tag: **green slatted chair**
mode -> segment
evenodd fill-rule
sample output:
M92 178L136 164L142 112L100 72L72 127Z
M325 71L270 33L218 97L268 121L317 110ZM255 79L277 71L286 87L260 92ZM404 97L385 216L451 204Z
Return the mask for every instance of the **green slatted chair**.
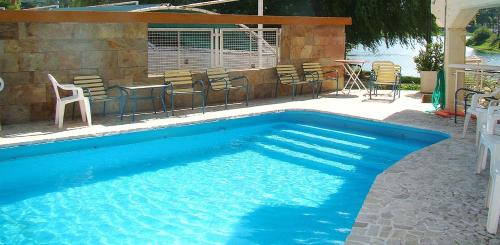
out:
M202 102L202 112L205 113L205 89L204 84L202 80L193 81L191 72L188 70L172 70L164 72L164 81L167 86L165 89L165 93L169 94L170 96L172 115L174 114L174 101L175 95L187 94L192 96L192 109L194 109L194 95L200 95ZM198 83L201 88L195 88Z
M87 76L76 76L73 81L74 85L82 88L84 92L84 96L89 98L90 106L95 103L103 103L103 115L107 114L106 113L106 103L111 101L118 100L119 102L120 117L123 119L123 113L126 101L127 91L119 86L113 86L106 88L100 76L96 75L89 75ZM107 92L112 90L116 90L120 92L120 96L110 96ZM74 119L75 104L73 106L73 117Z
M396 96L400 97L401 67L398 65L396 65L389 61L376 61L372 63L372 70L369 81L369 98L372 99L372 91L374 92L374 96L378 94L378 88L381 86L389 86L392 88L393 96L393 102L396 98Z
M246 106L248 106L248 98L249 82L247 77L245 76L230 77L226 71L223 67L216 67L218 68L207 69L206 72L208 78L209 86L209 90L215 91L224 91L225 105L225 109L227 109L228 98L229 96L230 90L235 89L245 89L246 97ZM209 91L207 91L206 96L206 100L208 104L208 97ZM233 83L236 81L238 83Z
M278 97L278 90L279 84L289 85L292 86L292 101L295 97L296 93L296 86L299 85L301 86L301 91L303 85L310 85L313 91L312 94L312 98L315 98L316 94L316 89L319 83L319 78L313 80L307 81L301 79L293 65L278 65L276 68L277 74L277 78L275 90L275 96Z
M302 67L305 75L305 80L314 82L315 80L319 80L319 84L318 95L321 93L322 85L323 83L328 82L335 82L336 84L336 95L338 95L339 87L338 75L338 71L336 70L332 70L324 71L321 66L320 63L303 63Z

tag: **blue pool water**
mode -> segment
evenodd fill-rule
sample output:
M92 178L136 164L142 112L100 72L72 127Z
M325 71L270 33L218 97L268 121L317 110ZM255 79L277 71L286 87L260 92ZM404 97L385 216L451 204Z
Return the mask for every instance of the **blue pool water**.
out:
M448 135L436 132L313 112L290 111L237 119L116 135L0 149L0 244L152 244L310 244L343 243L349 233L366 195L376 175L409 153L444 139Z

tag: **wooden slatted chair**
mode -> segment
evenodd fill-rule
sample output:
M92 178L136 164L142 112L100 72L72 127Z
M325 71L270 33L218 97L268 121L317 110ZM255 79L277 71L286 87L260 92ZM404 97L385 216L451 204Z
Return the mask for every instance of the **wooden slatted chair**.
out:
M400 89L401 71L401 67L398 65L396 65L389 61L375 61L372 65L372 70L369 81L369 98L372 99L372 90L374 93L374 95L378 95L378 88L381 86L391 86L393 94L393 100L395 100L396 96L400 97Z
M338 71L336 70L329 70L325 71L320 64L321 63L303 63L302 67L303 67L304 74L306 82L307 81L312 81L319 80L318 87L318 96L321 92L322 88L322 84L326 82L335 82L336 84L336 95L338 95L339 87L338 75Z
M113 86L106 88L100 76L96 75L88 75L86 76L78 76L74 77L74 85L82 88L84 92L84 96L88 97L91 107L93 103L103 103L103 115L107 114L106 113L106 103L111 101L118 100L119 102L120 117L123 119L123 114L126 101L127 91L121 87L117 86ZM120 95L113 96L109 95L108 91L112 91L110 90L115 90L119 91ZM75 105L73 105L73 114L74 116Z
M202 80L193 81L192 77L192 73L188 70L182 69L184 70L172 70L164 72L164 81L167 86L165 92L170 95L172 115L174 114L174 101L175 95L184 94L190 94L192 97L192 109L194 109L194 95L200 95L202 102L202 112L205 113L205 89L204 84ZM201 89L197 89L195 85L200 84Z
M246 97L246 106L248 106L248 98L249 82L247 77L245 76L230 77L226 71L223 67L216 67L218 68L207 69L206 72L208 78L209 86L209 90L215 91L223 91L225 100L225 108L227 109L228 98L231 89L245 89ZM209 91L207 91L206 96L206 100L208 104L208 97ZM233 83L236 81L238 83Z
M279 84L289 85L292 86L292 101L295 97L296 93L296 86L298 85L302 86L306 84L310 85L312 89L312 98L315 98L316 94L316 89L320 79L307 81L301 79L293 65L279 65L276 67L277 75L277 79L276 83L275 92L276 98L278 95L278 90Z

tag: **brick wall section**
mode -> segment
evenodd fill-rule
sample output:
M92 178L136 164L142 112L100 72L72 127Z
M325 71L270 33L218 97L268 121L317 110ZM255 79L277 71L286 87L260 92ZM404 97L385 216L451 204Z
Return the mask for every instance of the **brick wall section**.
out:
M47 77L47 73L52 73L60 83L71 83L74 75L99 74L106 80L109 85L128 84L145 80L147 76L147 24L101 24L67 23L50 24L42 23L1 23L0 28L0 75L6 82L5 90L0 94L0 110L3 124L52 119L54 113L55 101L53 89Z
M318 62L325 66L332 66L339 71L341 79L338 86L342 87L343 83L343 69L333 60L344 59L345 47L345 30L344 26L321 26L290 25L282 27L281 36L281 47L280 64L292 64L297 68L299 73L301 73L301 67L304 62ZM324 84L323 88L332 89L337 85L330 84ZM281 86L280 90L284 93L290 89L285 86Z
M122 24L50 23L3 23L0 27L0 75L6 82L5 90L0 93L0 119L3 124L8 124L42 120L53 120L55 101L53 89L47 77L47 73L51 73L62 83L71 83L74 76L79 75L98 74L102 76L107 86L120 85L159 84L163 83L163 78L147 78L147 25L139 23ZM313 61L320 62L325 65L334 65L333 60L343 58L345 37L344 28L332 26L282 26L281 64L294 64L300 72L302 63ZM276 74L274 69L235 71L230 75L246 75L250 81L250 99L268 98L273 96L276 80ZM176 101L176 108L187 107L191 104L191 96L177 96ZM223 102L223 94L218 92L210 94L208 103L211 105ZM244 100L244 93L239 90L231 93L231 101ZM152 111L150 101L139 102L138 109ZM280 86L280 96L289 96L290 92L289 86ZM196 74L194 78L206 80L204 74ZM108 111L117 111L117 104L110 106ZM99 112L102 106L94 107L94 112ZM68 106L66 112L69 117L71 108ZM334 88L331 84L323 88ZM304 92L310 92L305 87ZM195 104L200 104L197 98Z

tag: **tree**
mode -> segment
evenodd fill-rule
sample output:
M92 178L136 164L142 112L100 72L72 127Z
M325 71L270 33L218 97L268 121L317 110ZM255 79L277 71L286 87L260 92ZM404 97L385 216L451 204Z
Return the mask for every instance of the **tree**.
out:
M431 0L316 0L264 0L264 15L304 16L327 16L352 17L353 25L346 27L346 40L348 48L361 44L370 48L374 48L384 41L388 46L398 42L405 44L410 44L415 41L421 41L425 40L430 44L432 34L437 28L430 10ZM233 14L257 14L257 0L241 0L239 1L209 6L204 8L220 13ZM117 0L61 0L76 3L69 6L86 6L85 2L95 4L99 2L119 1ZM180 5L198 2L203 0L170 0L171 5ZM141 0L141 4L152 3L164 3L166 0Z
M415 41L421 41L425 40L430 44L432 35L437 29L431 10L431 0L335 0L297 0L293 1L283 0L266 0L264 14L267 15L295 15L352 17L353 21L353 25L346 27L346 40L348 48L360 44L370 48L374 48L383 41L389 46L397 42L404 44L410 44ZM211 6L214 11L222 13L256 14L257 8L257 1L253 0L239 0L241 1Z

